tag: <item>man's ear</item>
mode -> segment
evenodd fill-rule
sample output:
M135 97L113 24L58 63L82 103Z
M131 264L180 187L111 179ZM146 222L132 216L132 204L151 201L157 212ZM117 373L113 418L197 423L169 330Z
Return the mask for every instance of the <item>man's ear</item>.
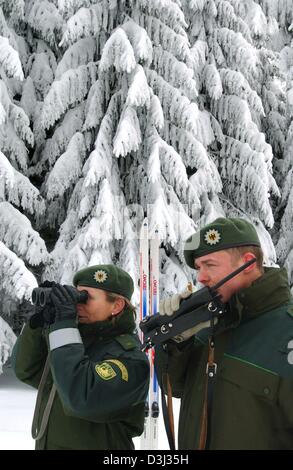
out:
M245 263L251 260L256 258L254 254L250 252L247 252L242 255L243 263ZM254 270L257 266L257 262L256 262L245 268L244 273L249 273Z

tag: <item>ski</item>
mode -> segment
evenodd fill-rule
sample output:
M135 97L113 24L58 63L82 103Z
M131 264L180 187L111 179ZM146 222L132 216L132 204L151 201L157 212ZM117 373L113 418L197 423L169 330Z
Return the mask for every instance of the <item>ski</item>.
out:
M146 218L142 225L140 236L140 320L142 320L147 316L156 314L158 310L159 300L159 248L160 242L157 230L154 237L149 243L148 230L148 222ZM159 406L159 388L154 366L154 349L151 349L148 353L150 365L150 381L149 392L145 407L145 415L144 432L141 438L141 449L148 450L154 450L158 448L158 428ZM142 332L141 334L141 340L143 344Z
M154 365L155 348L150 351L150 394L149 392L150 400L150 448L155 451L158 447L158 428L159 406L159 387ZM150 315L154 315L158 313L159 299L159 250L160 242L158 234L156 230L154 238L150 240Z
M148 232L148 223L146 218L142 225L140 235L140 322L149 315L149 255ZM145 409L144 430L143 434L141 438L141 450L145 450L149 449L150 441L150 434L149 411L149 394L145 404ZM143 335L140 330L140 339L143 344Z

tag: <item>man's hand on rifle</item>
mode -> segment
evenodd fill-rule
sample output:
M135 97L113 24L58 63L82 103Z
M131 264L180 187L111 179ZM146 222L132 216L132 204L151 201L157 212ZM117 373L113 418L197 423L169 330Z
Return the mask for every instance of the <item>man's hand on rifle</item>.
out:
M193 287L190 282L188 286L183 292L169 297L161 301L159 305L159 311L160 315L166 315L170 316L174 314L179 308L181 301L187 299L193 292ZM175 342L180 343L187 340L196 334L203 329L211 327L211 323L210 320L205 322L200 323L193 327L177 335L172 338ZM217 319L214 320L215 324L217 323Z
M159 303L159 311L160 315L173 315L175 311L177 311L179 308L181 301L189 297L192 293L192 289L187 288L182 292L166 298Z

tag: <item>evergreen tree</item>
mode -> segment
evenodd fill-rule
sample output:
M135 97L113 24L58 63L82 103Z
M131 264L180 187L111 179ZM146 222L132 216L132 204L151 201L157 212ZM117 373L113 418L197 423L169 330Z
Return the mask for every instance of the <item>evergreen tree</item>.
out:
M55 229L61 222L60 233L44 276L70 283L74 271L87 264L117 262L132 275L137 284L138 277L138 230L149 205L150 227L151 234L157 227L163 242L162 256L164 268L162 280L163 288L171 292L186 285L187 278L179 264L182 259L182 241L193 231L201 213L212 218L220 209L217 194L221 189L221 182L216 168L206 149L214 139L209 114L197 107L197 86L191 66L192 61L183 14L178 2L162 0L104 1L94 3L85 1L59 1L58 8L66 24L60 44L62 55L56 69L55 78L45 98L40 120L44 132L51 136L46 142L39 165L51 164L43 189L49 203L47 219Z
M23 0L1 0L0 5L0 155L0 253L1 264L0 275L1 280L0 297L0 315L8 319L13 312L19 309L20 302L30 298L32 288L36 286L37 282L34 275L34 269L47 261L48 254L44 241L40 236L35 226L38 219L44 211L45 204L37 187L30 181L29 174L30 156L35 144L32 128L33 111L35 106L33 85L29 78L25 78L28 64L30 59L28 42L24 39L25 23L25 6ZM30 99L27 98L30 91Z
M287 29L289 34L285 41L285 46L281 49L282 68L287 78L287 105L286 138L284 146L284 152L283 159L280 159L276 168L276 172L278 172L280 180L282 197L280 203L276 209L277 223L277 229L275 234L275 238L277 242L276 249L280 264L285 266L288 272L289 276L290 285L293 286L293 239L292 235L293 219L293 126L293 37L292 33L293 17L293 9L291 9L287 16L282 16L287 21Z
M270 235L265 228L269 229L275 224L270 200L271 196L279 197L280 193L273 175L273 149L277 148L279 135L273 131L271 124L274 121L270 114L271 109L267 102L273 76L271 68L275 65L276 59L272 53L269 61L269 51L265 48L270 34L269 25L260 5L256 1L222 0L209 0L205 2L198 0L186 0L185 5L186 16L189 20L189 34L194 65L194 69L199 87L199 99L203 106L210 114L216 138L209 149L221 176L223 190L220 198L226 215L235 215L247 218L255 224L264 247L266 261L270 263L275 261L275 253Z

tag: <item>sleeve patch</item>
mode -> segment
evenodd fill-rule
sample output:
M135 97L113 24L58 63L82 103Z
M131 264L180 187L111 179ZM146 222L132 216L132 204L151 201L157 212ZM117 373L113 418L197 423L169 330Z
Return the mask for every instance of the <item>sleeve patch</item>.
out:
M96 373L104 380L110 380L114 378L117 375L111 365L106 362L102 362L104 363L98 364L95 367Z
M122 377L122 381L123 380L127 382L128 382L128 377L129 379L128 372L128 371L126 367L121 361L114 359L107 359L106 363L107 362L109 362L114 364L120 369Z

